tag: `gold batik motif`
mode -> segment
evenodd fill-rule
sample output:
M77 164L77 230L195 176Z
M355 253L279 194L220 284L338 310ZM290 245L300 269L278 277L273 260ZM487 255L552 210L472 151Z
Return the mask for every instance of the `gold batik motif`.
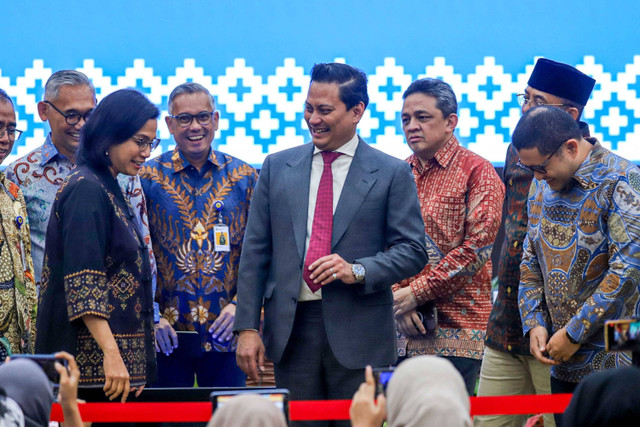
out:
M105 382L104 365L104 354L90 333L86 332L78 334L76 360L81 373L81 378L79 382L81 386L103 386ZM113 334L122 358L130 377L129 380L131 386L144 385L147 377L146 372L147 363L145 349L145 337L144 330L140 330L138 333L130 334Z
M107 290L107 281L105 273L100 271L84 270L79 272L68 275L64 278L65 290L67 298L67 307L69 318L72 321L84 315L91 314L108 318L109 311L107 308L108 301Z

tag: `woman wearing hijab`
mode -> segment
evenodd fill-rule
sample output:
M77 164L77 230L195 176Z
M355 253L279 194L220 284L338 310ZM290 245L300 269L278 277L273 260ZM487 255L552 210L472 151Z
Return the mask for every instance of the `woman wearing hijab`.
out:
M103 99L94 111L82 130L76 168L61 187L54 202L47 231L36 344L36 353L50 353L61 350L75 354L81 374L80 388L102 388L110 400L120 397L123 403L131 390L139 395L145 385L155 379L155 363L151 277L149 257L141 231L132 208L125 199L116 179L119 174L136 175L159 141L156 137L158 110L145 96L135 90L125 89L114 92Z
M640 368L634 366L607 370L592 374L584 379L574 392L568 407L562 417L563 426L570 427L634 427L640 425Z
M51 408L53 401L52 386L42 368L32 360L24 359L16 359L0 366L0 426L46 427L49 423ZM58 401L62 408L66 427L82 427L83 424L77 403L77 390L79 374L75 360L72 355L65 352L59 352L54 357L66 359L68 368L57 362L55 367L60 375L60 383Z
M432 356L420 356L403 361L394 372L386 391L386 414L389 427L419 427L428 426L471 427L469 397L463 379L452 363L443 358ZM355 394L350 411L352 427L379 427L384 417L385 399L382 395L378 396L378 404L374 402L375 385L370 366L365 371L366 381Z
M243 394L234 397L221 407L215 411L215 412L206 427L234 427L238 426L249 427L286 427L287 425L283 412L270 401L264 397L256 394Z

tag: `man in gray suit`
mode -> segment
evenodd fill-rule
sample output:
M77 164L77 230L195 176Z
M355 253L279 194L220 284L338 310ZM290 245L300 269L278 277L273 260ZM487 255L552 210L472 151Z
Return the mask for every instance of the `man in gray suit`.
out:
M346 64L331 63L314 65L305 108L305 117L313 142L268 156L264 162L252 200L239 268L238 301L234 330L239 334L237 354L238 365L253 379L263 370L265 352L274 363L277 386L290 389L292 400L350 399L364 377L364 366L387 366L396 360L391 285L422 270L428 259L416 187L408 164L369 147L355 132L368 103L366 74ZM258 332L262 305L264 309L264 345Z

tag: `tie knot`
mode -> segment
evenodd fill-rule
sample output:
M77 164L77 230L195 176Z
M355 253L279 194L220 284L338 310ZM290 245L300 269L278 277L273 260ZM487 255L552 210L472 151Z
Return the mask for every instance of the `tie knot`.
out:
M335 159L341 155L342 155L342 153L331 151L321 151L322 156L324 161L324 164L331 164Z

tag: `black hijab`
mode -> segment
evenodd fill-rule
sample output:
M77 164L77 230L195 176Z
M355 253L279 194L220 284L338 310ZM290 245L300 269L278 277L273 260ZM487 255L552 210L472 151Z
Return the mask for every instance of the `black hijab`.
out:
M582 383L577 387L570 402L563 416L563 425L568 427L577 426L583 427L596 426L600 427L613 426L619 427L630 426L637 427L640 422L640 368L634 367L625 367L598 372L593 374L584 379Z

